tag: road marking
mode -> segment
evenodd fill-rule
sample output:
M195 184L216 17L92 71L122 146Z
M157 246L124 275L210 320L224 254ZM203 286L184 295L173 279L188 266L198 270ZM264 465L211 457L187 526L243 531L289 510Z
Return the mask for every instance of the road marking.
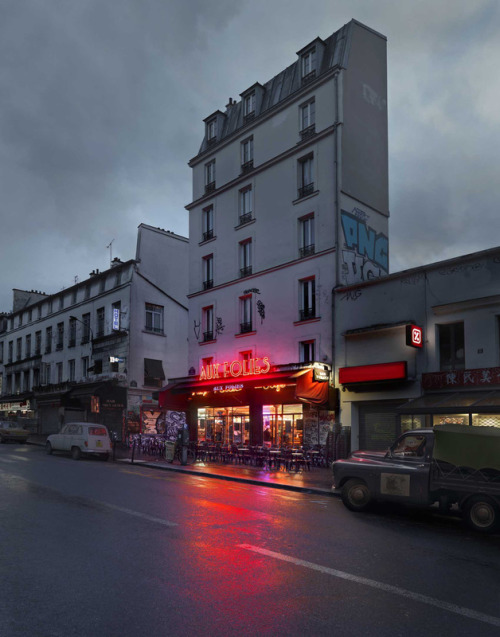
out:
M93 500L94 503L101 506L137 517L169 527L175 527L179 524L172 522L133 510L104 502L100 501Z
M471 609L450 603L394 586L327 567L290 556L248 544L240 544L239 547L256 553L304 567L342 579L404 597L408 599L436 607L468 618L495 626L500 627L500 618L484 614Z

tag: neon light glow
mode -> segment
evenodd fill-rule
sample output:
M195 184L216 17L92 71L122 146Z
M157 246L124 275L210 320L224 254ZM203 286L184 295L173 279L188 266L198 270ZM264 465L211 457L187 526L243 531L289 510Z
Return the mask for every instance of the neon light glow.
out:
M271 368L268 356L261 358L252 358L243 361L235 360L230 362L214 363L202 366L199 379L202 380L211 380L221 378L237 378L241 376L250 376L267 374Z
M213 390L214 393L225 393L238 392L242 390L243 390L244 386L243 384L235 384L233 385L219 385L214 387Z

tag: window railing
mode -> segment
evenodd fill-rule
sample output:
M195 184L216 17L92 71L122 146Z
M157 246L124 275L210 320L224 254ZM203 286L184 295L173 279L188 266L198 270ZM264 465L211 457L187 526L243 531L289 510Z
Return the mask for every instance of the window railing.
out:
M242 322L244 323L240 323L240 333L247 333L252 331L252 322Z
M316 317L316 312L314 307L310 307L312 308L308 308L302 309L300 311L300 320L303 321L309 319L311 319Z
M242 278L248 276L252 274L252 265L241 268L240 269L240 278Z
M252 170L254 166L254 164L253 159L246 162L241 165L241 174L244 174Z
M239 219L239 224L242 225L248 223L253 220L252 213L253 212L247 212L249 213L240 214Z
M50 346L46 346L45 350L45 354L48 354L52 352L50 351L52 351Z
M307 196L313 193L314 191L314 182L309 183L303 186L298 189L298 197L299 199Z
M57 343L56 346L56 351L61 351L63 348L63 343Z
M302 86L303 86L313 81L316 77L316 70L314 69L302 77L302 83L301 81Z
M315 128L315 124L313 124L305 128L300 131L301 137L302 140L306 139L316 134Z
M217 138L216 136L212 136L214 137L207 138L207 145L209 146L215 144L217 140Z
M205 194L215 191L216 187L216 182L214 181L211 182L206 184L205 187Z
M76 345L76 340L75 338L71 338L68 343L68 347L75 347Z
M203 290L207 290L213 288L213 279L209 279L211 280L205 280L203 283Z
M206 241L213 238L214 236L214 234L213 229L208 229L210 230L205 231L202 236L203 236L202 240L205 241Z
M244 118L244 122L247 122L255 118L255 110L252 111L244 115L243 120Z
M214 334L213 330L209 330L211 331L205 331L203 334L203 342L206 342L214 340Z
M304 246L300 248L299 253L301 258L311 255L315 253L315 245L313 244L309 244L311 245Z

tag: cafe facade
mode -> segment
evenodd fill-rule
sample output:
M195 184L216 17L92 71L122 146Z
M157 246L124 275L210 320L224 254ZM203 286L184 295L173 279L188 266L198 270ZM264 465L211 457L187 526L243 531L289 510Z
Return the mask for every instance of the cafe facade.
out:
M185 412L190 434L190 440L231 446L248 445L262 445L284 447L311 447L325 444L334 420L335 393L330 385L331 367L322 363L278 365L273 365L269 356L216 362L201 366L199 375L174 380L160 393L159 403L164 410Z

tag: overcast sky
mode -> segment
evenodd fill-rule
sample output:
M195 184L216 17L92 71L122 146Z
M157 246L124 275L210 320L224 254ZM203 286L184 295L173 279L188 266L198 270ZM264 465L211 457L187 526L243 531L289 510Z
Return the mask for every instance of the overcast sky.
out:
M191 172L186 162L197 153L203 136L203 119L257 81L264 83L297 59L294 53L318 36L325 39L353 17L387 36L390 179L390 271L394 271L500 245L500 2L494 0L171 0L0 0L0 195L1 199L0 278L0 311L12 310L12 288L35 289L52 294L88 277L90 270L109 268L111 239L113 257L134 258L137 227L142 222L188 236L188 214L183 207L191 201Z

